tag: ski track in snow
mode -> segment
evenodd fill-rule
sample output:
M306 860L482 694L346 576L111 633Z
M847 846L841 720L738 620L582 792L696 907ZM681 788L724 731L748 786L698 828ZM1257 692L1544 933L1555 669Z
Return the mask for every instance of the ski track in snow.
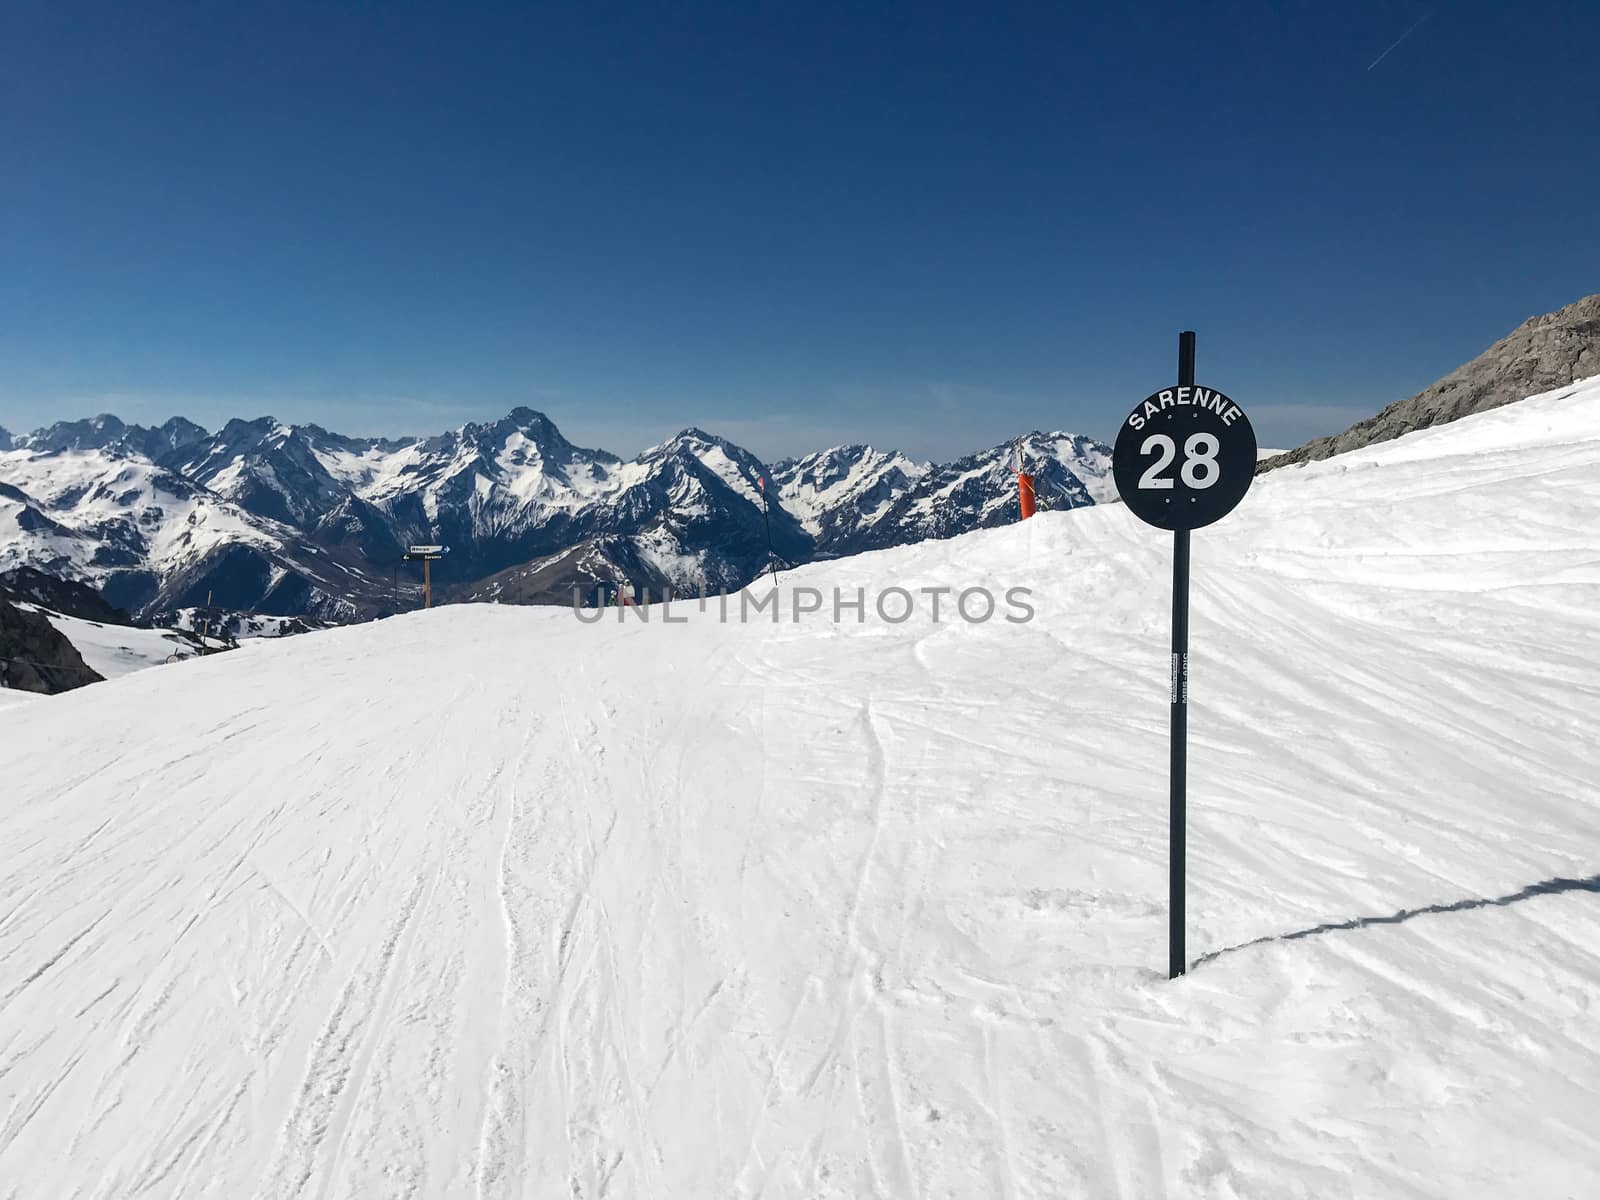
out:
M1168 539L1112 506L785 573L790 586L1033 586L1032 624L719 623L688 606L689 624L578 624L568 611L454 607L271 643L0 710L0 1197L584 1198L1504 1197L1600 1195L1600 748L1600 387L1588 386L1262 480L1234 517L1195 536L1191 685L1189 945L1194 971L1165 981Z

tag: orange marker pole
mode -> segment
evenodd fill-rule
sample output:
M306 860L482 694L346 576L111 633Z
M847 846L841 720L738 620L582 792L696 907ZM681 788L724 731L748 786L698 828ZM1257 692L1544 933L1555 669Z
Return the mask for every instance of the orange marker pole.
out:
M1035 512L1035 500L1034 477L1026 472L1018 471L1018 482L1021 519L1025 520L1032 517Z

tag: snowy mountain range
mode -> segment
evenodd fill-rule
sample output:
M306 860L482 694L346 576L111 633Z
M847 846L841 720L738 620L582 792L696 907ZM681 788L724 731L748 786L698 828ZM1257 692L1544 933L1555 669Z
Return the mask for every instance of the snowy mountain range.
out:
M1036 494L1041 508L1080 507L1116 498L1108 446L1080 435L1033 433L1015 443L1003 444L939 467L915 463L896 453L882 453L865 446L844 447L778 463L773 468L784 502L830 556L891 547L1007 524L1017 519L1016 465L1019 457L1035 479Z
M951 535L1016 520L1015 456L1037 473L1042 507L1084 506L1113 496L1108 448L1083 436L1038 433L941 466L862 446L841 447L767 467L746 449L693 427L629 460L569 443L546 415L520 407L494 423L471 423L438 436L398 440L347 437L311 424L233 420L214 433L180 417L150 429L104 415L14 437L0 429L0 568L25 564L96 585L117 606L149 618L200 605L336 620L362 619L395 608L403 547L421 541L450 547L434 577L448 597L465 600L565 602L575 586L597 593L624 584L653 592L737 589L763 570L771 551L787 565Z
M598 599L623 584L653 594L738 588L759 574L772 553L788 565L951 536L1016 520L1015 468L1019 458L1036 476L1040 508L1078 507L1114 498L1108 447L1084 436L1036 432L948 464L931 464L865 445L843 446L769 465L727 440L692 427L628 460L570 443L546 415L519 406L500 420L411 439L356 438L274 419L232 420L215 433L179 416L151 429L104 415L14 436L0 428L0 570L25 565L98 586L111 603L149 621L172 623L181 611L201 607L349 622L411 605L415 573L407 569L408 600L400 604L401 550L412 542L442 543L451 549L434 574L444 599L525 603L570 601L574 586ZM1379 440L1576 381L1600 363L1600 295L1528 322L1436 385L1342 434L1263 461L1263 470Z

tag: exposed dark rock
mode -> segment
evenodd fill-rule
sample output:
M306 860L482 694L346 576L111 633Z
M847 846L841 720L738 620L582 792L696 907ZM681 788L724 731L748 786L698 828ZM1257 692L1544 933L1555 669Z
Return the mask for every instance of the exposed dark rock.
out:
M628 537L613 535L591 539L550 556L503 571L474 583L450 590L446 602L573 605L590 607L606 605L622 591L630 591L636 599L660 598L676 591L672 582L639 555L636 544ZM400 604L402 610L415 605ZM408 597L415 588L408 586Z
M104 624L123 625L136 624L129 613L112 605L95 589L83 583L59 578L28 566L23 566L0 573L0 598L31 603L58 613Z
M0 686L44 694L57 694L99 681L103 678L88 667L72 643L41 613L22 609L5 599L0 599Z

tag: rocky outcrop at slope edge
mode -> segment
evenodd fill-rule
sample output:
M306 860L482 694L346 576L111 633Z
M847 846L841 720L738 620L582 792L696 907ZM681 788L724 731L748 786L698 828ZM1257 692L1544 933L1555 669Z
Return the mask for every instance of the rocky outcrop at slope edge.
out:
M101 676L88 667L69 639L57 630L42 613L23 610L0 597L0 687L45 694L55 694L103 680Z
M1290 452L1264 460L1257 468L1258 473L1291 464L1317 460L1433 426L1565 386L1600 373L1600 293L1582 299L1555 312L1531 318L1474 359L1411 398L1397 402L1336 436L1318 438Z
M0 571L0 599L25 602L61 614L103 624L131 626L136 623L127 612L113 606L95 589L80 582L62 579L28 566L22 566L6 571Z

